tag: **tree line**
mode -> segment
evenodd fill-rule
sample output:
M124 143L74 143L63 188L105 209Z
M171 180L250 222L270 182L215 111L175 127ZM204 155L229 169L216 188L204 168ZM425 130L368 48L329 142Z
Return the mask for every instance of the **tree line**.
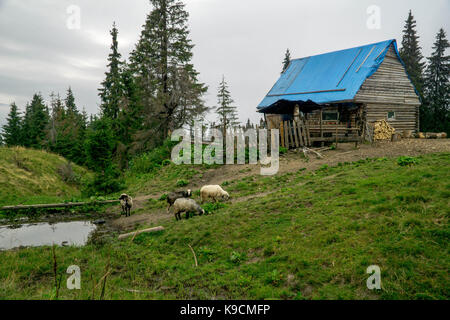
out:
M176 0L150 0L153 9L147 16L138 41L128 60L124 60L119 50L118 28L114 22L110 33L112 40L107 62L107 70L98 92L100 100L100 109L98 115L88 116L85 111L80 112L75 103L75 97L70 87L64 100L57 94L51 94L48 106L40 92L34 95L31 102L26 105L25 111L22 115L16 104L12 102L7 122L3 127L0 143L10 146L21 146L48 150L57 153L78 164L87 166L97 173L93 188L109 192L119 188L118 178L120 170L126 168L131 158L163 144L173 130L193 124L197 120L204 120L205 116L212 108L206 106L203 97L208 90L207 86L198 80L198 74L192 62L192 50L194 46L189 38L188 14L182 1ZM224 78L219 86L217 111L219 125L227 128L238 124L237 108L234 106Z

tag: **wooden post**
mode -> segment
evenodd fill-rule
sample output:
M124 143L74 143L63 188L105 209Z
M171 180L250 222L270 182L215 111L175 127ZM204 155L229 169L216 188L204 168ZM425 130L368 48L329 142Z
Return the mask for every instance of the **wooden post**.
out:
M295 144L293 135L291 121L287 121L288 125L288 135L290 139L289 138L290 145L293 147L291 148L295 148Z
M301 125L301 121L300 119L297 123L297 128L299 140L300 146L301 147L305 146L302 134L302 128L301 130L302 123Z
M336 126L336 149L338 145L338 134L339 118L339 111L337 115Z
M321 144L322 148L324 146L323 135L323 109L321 109L320 112L320 136L322 141Z
M284 149L285 147L284 132L284 125L283 121L280 121L280 131L281 145Z
M284 123L284 131L285 145L287 149L289 149L289 145L288 128L288 124L286 120Z
M294 119L293 124L293 129L295 141L296 148L299 148L299 141L297 131L296 121Z
M310 133L307 118L306 120L306 116L305 115L304 120L305 137L306 144L308 147L311 146Z

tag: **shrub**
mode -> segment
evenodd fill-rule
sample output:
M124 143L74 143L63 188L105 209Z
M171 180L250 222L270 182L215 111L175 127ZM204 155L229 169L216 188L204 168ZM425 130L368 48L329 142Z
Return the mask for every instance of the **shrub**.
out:
M179 179L181 180L178 180L176 184L178 188L179 187L184 187L188 185L189 183L189 182L183 179Z
M63 181L67 183L77 185L80 183L81 179L73 170L72 164L69 160L67 163L61 165L57 170L57 172L60 176Z
M114 164L105 169L104 171L96 173L93 180L85 182L83 190L83 194L88 196L93 195L105 195L117 192L124 189L123 181L120 178L120 172Z
M218 202L216 203L207 203L202 206L203 210L204 209L207 214L210 214L222 208L224 208L227 206L223 203Z
M233 251L230 257L230 261L235 264L239 264L240 263L242 258L241 254L235 251Z
M167 165L171 164L170 158L172 149L177 143L170 140L166 140L162 146L157 147L150 151L140 155L132 159L129 164L130 171L136 174L143 174L150 173L157 169Z
M406 156L402 156L397 159L397 164L400 166L411 166L415 165L419 163L419 161L417 158L413 157Z

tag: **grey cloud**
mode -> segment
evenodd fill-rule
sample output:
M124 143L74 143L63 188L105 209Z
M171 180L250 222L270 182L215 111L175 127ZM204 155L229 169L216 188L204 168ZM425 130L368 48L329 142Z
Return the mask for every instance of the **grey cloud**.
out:
M446 0L427 2L416 0L389 1L385 0L298 1L292 0L186 0L187 8L190 14L191 37L194 43L194 63L200 74L200 79L211 88L205 98L208 106L215 106L217 85L224 74L228 82L243 122L248 118L258 122L260 116L254 111L257 105L279 76L284 52L289 47L294 57L301 57L392 38L401 39L401 32L409 9L412 9L417 21L419 34L425 57L429 56L434 37L440 27L448 31L450 2ZM126 58L139 37L141 27L150 8L149 1L143 0L128 1L124 0L24 0L18 1L0 0L0 125L4 120L9 104L15 100L22 109L35 92L40 92L47 97L53 90L64 95L69 84L73 88L79 105L92 114L98 111L98 101L97 91L105 71L110 39L109 30L113 21L117 22L120 34L119 43L122 54ZM70 30L66 28L67 10L68 5L78 5L81 10L81 30ZM381 9L381 30L370 30L366 27L367 15L366 10L369 5L378 5ZM216 118L212 113L208 119Z

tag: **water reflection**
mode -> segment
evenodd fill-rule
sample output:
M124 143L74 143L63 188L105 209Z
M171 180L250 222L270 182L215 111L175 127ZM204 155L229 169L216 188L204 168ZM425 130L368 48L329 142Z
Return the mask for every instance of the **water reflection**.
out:
M0 226L0 250L7 250L23 246L30 246L59 245L70 245L81 246L86 244L89 236L97 227L89 221L74 221L72 222L64 222L53 224L45 223L29 224L25 224L18 228L12 228L9 226Z

